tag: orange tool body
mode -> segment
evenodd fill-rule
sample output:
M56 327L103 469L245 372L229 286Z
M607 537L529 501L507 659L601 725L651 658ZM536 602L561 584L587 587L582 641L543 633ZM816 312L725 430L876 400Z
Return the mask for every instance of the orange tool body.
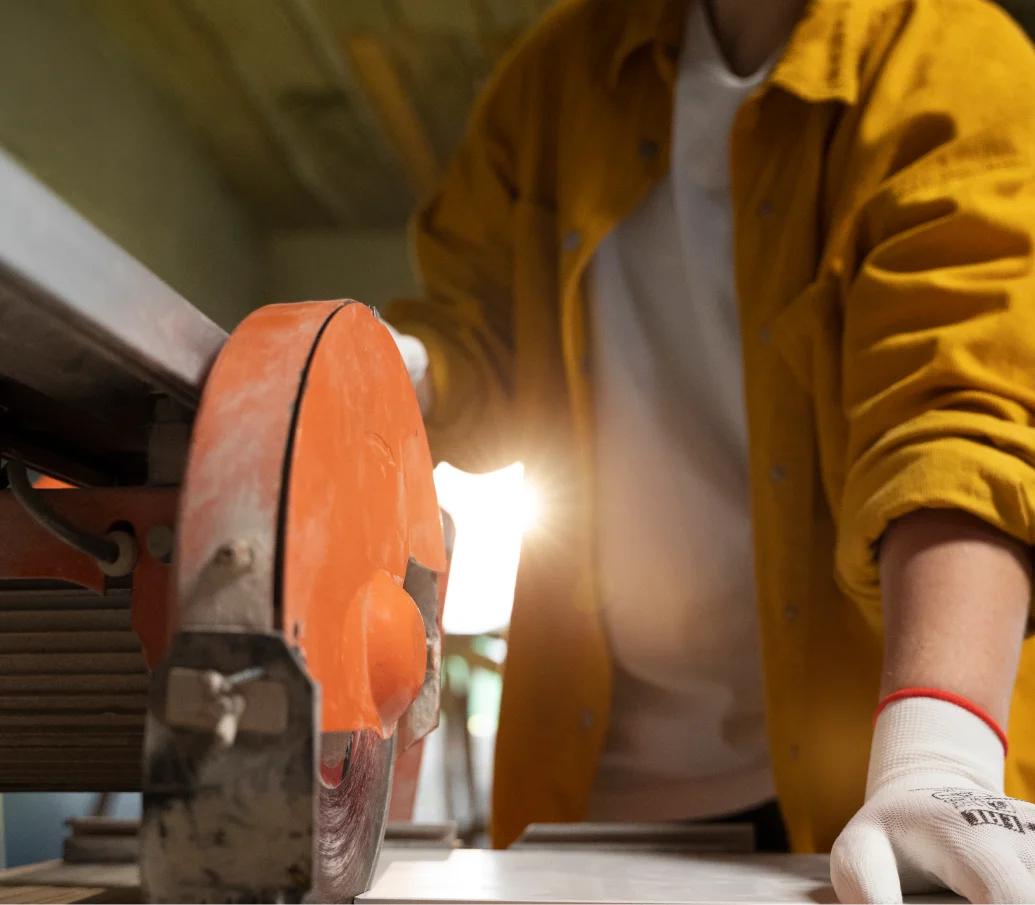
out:
M0 219L0 324L0 454L6 462L0 500L0 789L144 790L140 864L145 892L153 901L349 900L368 887L383 836L395 758L407 751L401 811L411 808L421 740L438 724L441 604L448 565L430 455L415 394L391 336L371 308L355 302L311 302L262 308L245 319L229 338L0 155L0 177L11 203ZM40 257L41 239L15 227L19 206L47 220L46 238L62 255Z

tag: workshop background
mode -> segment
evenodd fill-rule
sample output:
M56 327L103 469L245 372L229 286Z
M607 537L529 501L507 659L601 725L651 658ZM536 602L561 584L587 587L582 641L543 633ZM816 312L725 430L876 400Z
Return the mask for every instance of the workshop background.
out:
M407 244L406 219L434 185L462 134L470 106L502 53L550 4L550 0L0 0L0 146L145 265L227 330L262 303L349 296L374 305L417 290ZM458 523L455 559L446 605L447 657L444 724L427 745L414 819L456 819L467 841L479 842L485 826L506 627L522 529L534 518L534 503L517 467L476 479L443 466L437 474L442 503ZM59 857L66 817L91 812L98 796L19 793L0 798L0 867ZM1004 2L1031 34L1035 28L1035 0ZM139 796L119 795L108 813L131 817L139 812Z

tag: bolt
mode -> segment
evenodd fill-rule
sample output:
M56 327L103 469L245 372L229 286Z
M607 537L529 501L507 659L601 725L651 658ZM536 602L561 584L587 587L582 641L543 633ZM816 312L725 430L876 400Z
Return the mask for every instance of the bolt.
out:
M250 546L244 540L234 540L220 546L215 553L214 560L216 565L239 572L251 568L253 556Z
M174 534L172 528L166 525L155 525L148 530L146 538L146 546L149 554L156 560L167 565L171 562L174 544Z

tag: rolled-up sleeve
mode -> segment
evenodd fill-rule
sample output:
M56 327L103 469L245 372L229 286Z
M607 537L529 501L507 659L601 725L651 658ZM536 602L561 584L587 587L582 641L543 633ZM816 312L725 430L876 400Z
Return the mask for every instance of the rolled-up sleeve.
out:
M981 13L968 23L948 23L939 30L942 40L916 53L907 48L893 51L859 124L851 180L873 188L856 201L850 260L846 260L843 278L842 397L848 428L847 462L839 516L838 578L855 599L879 602L877 545L890 522L914 510L948 508L966 511L1027 544L1035 543L1035 131L1035 55L1026 40L1001 14L974 3Z

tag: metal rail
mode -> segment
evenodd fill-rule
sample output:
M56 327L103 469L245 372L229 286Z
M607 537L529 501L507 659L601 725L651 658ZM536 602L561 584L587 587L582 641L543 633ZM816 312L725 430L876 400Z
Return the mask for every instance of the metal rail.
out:
M0 359L0 452L56 475L86 484L139 483L146 474L148 426L154 421L155 397L172 398L191 412L197 405L207 373L226 339L225 332L0 151Z
M154 389L189 405L196 404L208 369L226 338L226 333L0 151L0 285L5 291L0 306L0 348L28 337L13 335L7 316L16 304L30 309L56 333L105 358Z

